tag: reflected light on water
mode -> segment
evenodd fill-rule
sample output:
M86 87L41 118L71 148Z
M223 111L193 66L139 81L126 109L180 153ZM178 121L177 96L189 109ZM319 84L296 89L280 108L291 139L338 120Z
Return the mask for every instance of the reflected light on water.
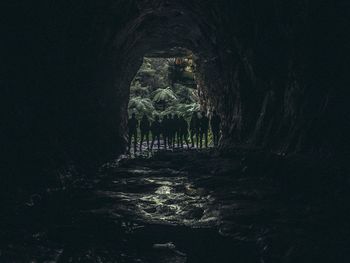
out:
M156 194L163 195L169 195L171 192L171 188L168 186L162 186L158 188L155 192Z
M104 192L109 196L113 196L118 199L117 205L114 206L114 213L132 215L139 220L150 223L157 223L177 225L204 226L214 226L218 221L218 208L214 205L215 201L209 193L202 191L190 182L186 176L179 176L165 177L161 176L143 177L136 176L119 179L126 183L122 185L117 183L118 191L114 192ZM127 191L124 186L127 184L128 188L134 191Z

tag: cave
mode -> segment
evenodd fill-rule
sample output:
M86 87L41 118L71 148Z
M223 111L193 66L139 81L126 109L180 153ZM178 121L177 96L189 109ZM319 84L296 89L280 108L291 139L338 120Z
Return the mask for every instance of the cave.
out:
M2 71L0 82L2 87L3 127L0 132L2 140L1 189L0 195L7 213L1 220L0 262L206 262L293 262L349 262L349 167L350 131L349 90L349 4L344 1L252 1L150 0L47 1L30 2L5 0L0 6L4 9L1 59ZM219 113L222 136L218 148L200 151L160 152L148 159L126 157L128 109L130 86L145 58L172 58L193 57L196 67L195 74L201 108ZM158 203L159 207L148 207L146 201ZM123 205L133 208L129 211L123 210ZM89 216L80 216L89 209ZM138 197L134 189L141 189ZM140 200L136 205L129 200ZM112 244L117 244L118 249L112 249ZM125 240L115 237L125 235ZM210 243L216 244L210 251ZM178 218L171 213L177 211Z

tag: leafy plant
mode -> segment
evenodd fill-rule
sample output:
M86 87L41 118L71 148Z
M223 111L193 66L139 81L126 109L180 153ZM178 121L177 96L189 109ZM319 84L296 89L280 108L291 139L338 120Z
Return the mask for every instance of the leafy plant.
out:
M189 119L194 111L199 111L200 106L199 103L195 103L189 104L179 103L181 104L175 104L167 108L163 111L161 113L162 116L170 114L176 114L180 116L184 116L187 119Z
M156 111L152 102L149 98L136 97L132 98L129 100L128 110L130 116L132 113L135 113L139 119L145 113L150 117L152 117L153 113Z
M141 81L134 81L130 87L130 91L131 97L147 97L149 95L150 91L150 87L148 86L141 86L143 85L139 82Z
M192 69L193 61L189 59L165 58L144 58L144 62L139 71L136 75L130 87L130 99L128 108L129 114L135 113L139 119L145 113L151 118L157 114L162 116L170 114L177 114L189 119L193 112L199 110L199 100L195 82L192 77L193 73Z
M177 98L173 90L168 87L164 89L160 89L162 88L156 90L153 95L153 101L156 102L167 102L176 101L177 99Z
M178 84L174 84L174 91L176 95L179 99L180 103L193 103L198 101L198 99L195 94L197 93L197 90L190 88L184 85Z

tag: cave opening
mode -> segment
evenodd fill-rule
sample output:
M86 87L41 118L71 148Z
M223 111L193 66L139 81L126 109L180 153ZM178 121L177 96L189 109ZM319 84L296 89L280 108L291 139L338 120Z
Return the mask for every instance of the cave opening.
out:
M167 121L169 120L168 126L175 126L169 129L174 129L173 148L181 148L187 144L187 148L202 147L202 140L204 140L203 146L208 147L217 146L219 139L219 132L214 132L213 127L209 127L209 123L213 118L213 112L209 112L208 101L207 96L204 96L206 88L205 84L197 70L197 64L198 58L190 50L179 48L174 48L167 52L155 52L147 54L142 58L142 62L140 67L131 81L129 89L129 97L127 109L128 123L135 117L138 126L134 142L139 145L140 150L149 149L150 142L153 150L154 134L152 130L152 125L159 121L162 138L162 149L166 148L165 138L170 131L166 132ZM207 132L201 133L199 127L203 121L207 121L208 125ZM127 126L129 143L128 150L130 150L131 138L132 134ZM143 125L149 126L151 130L144 135ZM193 131L195 125L198 125L198 133ZM215 118L220 119L217 115Z
M153 120L156 115L163 117L169 114L174 114L181 115L188 119L193 111L200 111L200 103L195 74L195 63L192 55L185 57L144 57L142 65L136 74L130 85L130 94L128 106L128 115L131 116L134 112L139 119L145 114Z

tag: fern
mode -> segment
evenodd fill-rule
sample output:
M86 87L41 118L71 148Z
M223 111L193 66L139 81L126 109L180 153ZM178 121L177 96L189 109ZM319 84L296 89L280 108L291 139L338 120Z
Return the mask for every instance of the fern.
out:
M162 116L170 114L176 114L180 116L184 116L186 118L190 118L193 112L198 111L199 111L200 107L199 103L195 103L189 104L182 103L178 104L175 104L169 107L161 113Z
M140 97L138 96L144 97L148 97L150 93L150 87L148 86L141 86L143 85L139 82L141 81L133 81L130 87L130 93L131 97Z
M139 120L145 112L151 120L155 115L160 115L177 114L189 119L194 111L198 111L200 107L198 103L199 99L195 83L193 78L192 61L186 59L179 69L175 62L176 58L149 58L145 57L142 65L131 84L130 89L130 99L128 109L129 114L135 113Z
M192 103L197 101L199 100L194 97L197 92L197 91L193 89L183 85L179 84L174 84L174 89L176 96L181 99L179 99L180 103Z
M139 117L141 117L144 113L149 116L153 116L152 115L155 111L155 109L151 100L148 98L135 97L130 99L128 108L129 114L130 116L133 112L134 113Z
M156 102L166 102L177 101L177 98L174 92L168 87L169 88L161 89L161 88L156 90L153 94L153 101Z

